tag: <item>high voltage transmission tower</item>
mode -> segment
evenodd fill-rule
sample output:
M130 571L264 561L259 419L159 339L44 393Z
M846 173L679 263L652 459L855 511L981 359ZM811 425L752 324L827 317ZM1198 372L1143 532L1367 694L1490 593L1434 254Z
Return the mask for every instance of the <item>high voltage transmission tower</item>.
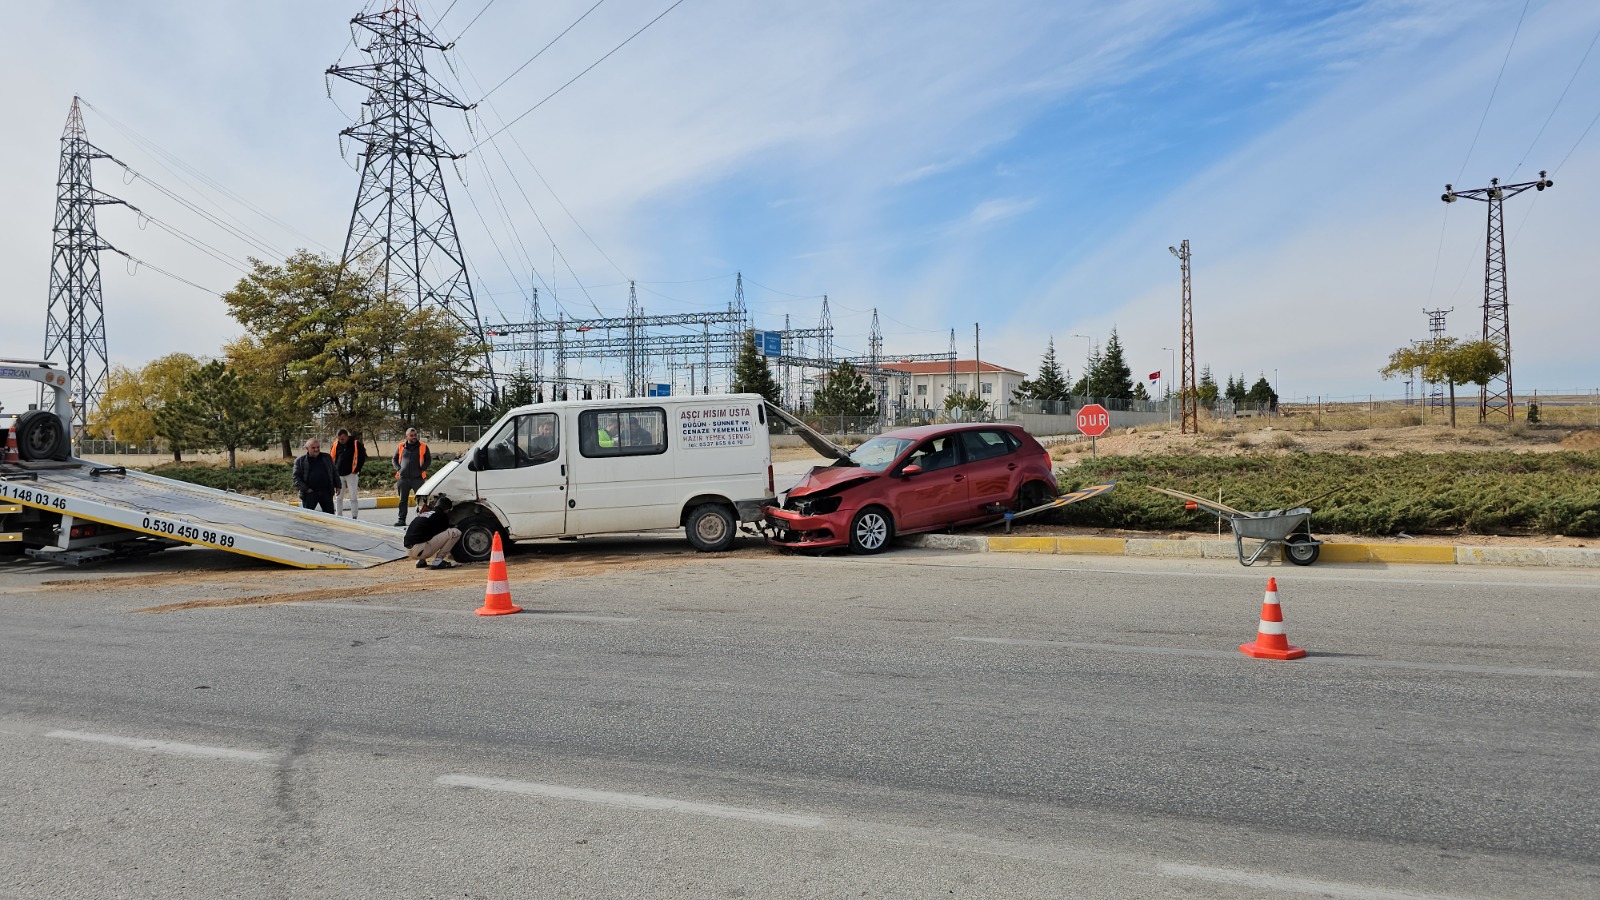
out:
M99 237L96 226L95 206L124 202L98 191L92 185L91 160L111 157L88 141L80 109L79 97L74 97L62 136L44 352L44 360L62 357L73 391L73 432L81 438L90 413L97 409L107 384L108 366L99 251L113 248Z
M441 160L463 158L451 152L435 134L432 111L436 107L466 111L474 107L452 96L427 72L426 51L446 52L452 47L437 40L424 26L411 0L390 0L378 11L357 16L351 22L374 35L363 51L371 57L367 64L329 67L327 73L369 89L359 122L339 132L363 145L360 183L341 259L341 271L348 266L372 267L383 292L406 301L415 309L434 304L446 310L473 334L482 337L483 331L443 177Z
M1182 332L1181 337L1182 359L1180 370L1181 433L1199 433L1198 414L1198 394L1195 370L1194 340L1192 314L1191 275L1190 262L1191 258L1189 241L1185 238L1177 248L1169 246L1169 251L1180 260L1182 276Z
M1429 341L1435 346L1446 337L1446 317L1453 309L1443 309L1423 310L1429 319ZM1425 408L1441 408L1446 405L1444 386L1439 382L1430 382L1425 380L1425 385L1428 391L1427 399L1425 404Z
M1441 199L1448 204L1460 198L1484 201L1488 208L1483 324L1483 340L1490 342L1499 350L1504 362L1504 373L1493 378L1480 389L1479 415L1482 422L1491 410L1504 414L1508 422L1515 421L1515 400L1513 386L1507 274L1502 208L1503 200L1532 188L1540 192L1554 185L1542 170L1538 180L1502 186L1492 178L1488 187L1458 191L1448 184Z

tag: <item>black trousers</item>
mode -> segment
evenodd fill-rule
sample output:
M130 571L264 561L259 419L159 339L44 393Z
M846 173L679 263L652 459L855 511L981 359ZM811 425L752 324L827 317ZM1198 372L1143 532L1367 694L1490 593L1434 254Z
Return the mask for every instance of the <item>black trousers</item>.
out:
M398 522L404 524L407 520L411 495L425 483L422 479L399 478L397 482L397 488L399 504L398 513Z
M306 509L315 509L319 508L323 511L331 514L335 513L334 503L333 499L334 495L332 488L305 491L301 493L302 507Z

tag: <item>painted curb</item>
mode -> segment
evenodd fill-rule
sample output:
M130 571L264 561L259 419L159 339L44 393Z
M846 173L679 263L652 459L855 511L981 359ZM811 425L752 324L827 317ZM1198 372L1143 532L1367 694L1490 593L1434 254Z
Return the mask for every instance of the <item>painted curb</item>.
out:
M1235 544L1230 540L1185 540L1065 536L1059 537L1004 535L1000 536L925 534L901 538L901 546L970 552L1002 552L1071 555L1119 555L1144 558L1237 560ZM1525 567L1600 568L1600 549L1574 548L1484 547L1418 544L1323 543L1318 563L1473 565Z

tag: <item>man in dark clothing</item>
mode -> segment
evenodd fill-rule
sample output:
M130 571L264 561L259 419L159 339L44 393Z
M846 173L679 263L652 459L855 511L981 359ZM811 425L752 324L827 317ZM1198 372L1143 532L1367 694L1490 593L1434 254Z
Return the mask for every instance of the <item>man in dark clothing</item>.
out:
M431 498L420 507L417 515L407 528L404 538L408 558L415 559L417 568L430 568L428 557L433 556L432 569L446 569L455 566L446 557L461 535L460 530L449 526L449 514L453 504L447 496L439 495Z
M415 428L408 428L405 440L398 446L392 458L395 474L399 503L397 525L405 527L411 495L425 482L432 457L426 444L421 441Z
M333 501L334 490L338 480L333 457L320 451L320 442L315 438L310 438L305 445L306 454L295 460L293 468L293 481L295 490L300 496L303 508L318 509L331 514L335 512Z
M345 501L349 502L351 518L359 519L359 474L368 457L358 431L353 437L345 428L337 431L335 448L333 453L336 471L339 479L336 489L336 507L339 515L343 515Z

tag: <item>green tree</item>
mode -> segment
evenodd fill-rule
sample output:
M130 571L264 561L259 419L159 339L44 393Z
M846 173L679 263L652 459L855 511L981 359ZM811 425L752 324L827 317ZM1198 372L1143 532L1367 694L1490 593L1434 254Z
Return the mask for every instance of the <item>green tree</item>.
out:
M1392 353L1388 363L1379 373L1387 380L1419 369L1425 381L1448 383L1450 396L1450 425L1456 428L1455 389L1457 384L1473 383L1483 387L1491 379L1505 371L1505 363L1497 347L1490 341L1458 342L1456 338L1444 337L1400 348ZM1485 418L1485 411L1480 403L1479 414L1480 422Z
M740 351L735 363L731 390L735 393L757 393L770 403L779 406L781 399L781 389L772 374L765 360L757 351L754 330L746 330Z
M1052 337L1048 342L1046 350L1041 360L1038 375L1035 379L1023 379L1013 391L1013 398L1020 400L1066 401L1071 393L1066 377L1057 360Z
M814 396L813 409L818 416L853 416L858 417L875 416L877 412L877 403L870 383L856 369L852 363L847 360L839 363L835 370L826 377Z
M212 360L185 376L179 395L156 416L182 434L189 445L199 450L227 450L229 457L229 468L237 468L237 450L241 447L261 447L271 434L270 423L252 385L220 360Z
M1131 370L1125 360L1123 348L1117 331L1113 328L1100 360L1099 368L1094 379L1099 390L1095 396L1126 400L1133 397L1133 382Z
M1142 382L1135 382L1132 393L1132 399L1142 401L1146 401L1150 399L1149 393L1145 386Z
M1278 395L1262 374L1244 395L1244 401L1268 410L1276 410L1278 402ZM1240 387L1243 388L1243 377L1241 376L1239 382Z
M1198 405L1212 410L1217 403L1219 391L1208 364L1202 367L1199 384L1196 389L1196 396Z
M1237 405L1247 403L1248 391L1242 376L1236 377L1230 374L1223 392L1223 396Z
M258 385L272 414L298 426L320 412L353 429L371 430L391 420L431 428L451 424L452 411L473 407L472 383L482 375L483 345L446 311L433 306L414 307L376 291L371 273L351 270L341 279L339 265L330 259L301 250L277 267L252 259L252 270L224 298L233 317L246 328L245 338L229 346L230 359Z
M946 419L950 421L980 421L992 418L989 404L982 400L981 396L959 389L946 395L943 402Z
M126 442L141 442L160 437L167 440L177 462L184 449L192 449L174 423L158 423L157 417L163 408L179 396L185 378L201 364L190 354L176 353L155 359L136 371L120 366L114 367L108 379L108 387L99 407L97 432L100 436ZM176 444L168 437L169 433L178 437Z

